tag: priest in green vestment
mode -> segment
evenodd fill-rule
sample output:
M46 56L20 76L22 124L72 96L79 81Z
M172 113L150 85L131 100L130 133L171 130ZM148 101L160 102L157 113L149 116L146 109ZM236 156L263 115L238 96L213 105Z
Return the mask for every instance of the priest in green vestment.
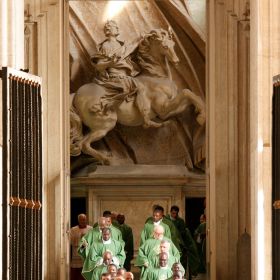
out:
M118 227L122 234L122 237L125 244L124 248L126 255L126 259L124 264L124 268L128 271L132 270L131 269L131 260L133 259L134 255L134 246L133 233L131 227L128 226L125 222L125 218L124 214L121 214L121 213L117 215L117 221L119 225L119 227Z
M103 264L103 255L105 251L110 251L112 255L112 263L119 267L123 266L125 259L125 254L123 244L117 240L111 238L111 228L104 228L102 231L102 239L92 243L90 247L89 252L84 262L82 274L86 280L96 280L92 278L94 269L99 266Z
M147 240L141 245L139 249L137 258L134 265L141 267L141 279L146 279L147 271L151 268L158 267L158 257L161 252L168 252L170 262L168 267L172 267L173 262L180 262L180 254L178 250L171 240L164 237L164 228L159 225L154 228L153 238Z
M84 260L87 258L90 248L93 243L94 242L101 239L102 233L102 229L105 228L107 223L105 218L104 217L100 217L98 221L98 225L97 227L93 227L86 235L82 237L79 245L78 252Z
M182 242L181 236L174 224L168 218L164 216L164 209L162 206L158 205L154 205L153 210L153 217L149 217L146 221L146 223L153 223L155 220L154 213L159 211L161 213L161 217L160 218L162 222L163 223L167 225L168 225L170 232L170 238L179 251L181 251L180 247L180 243Z
M122 239L121 232L118 230L119 226L119 225L115 218L117 213L113 211L114 212L108 211L110 210L105 210L103 213L102 217L106 218L107 223L106 227L110 227L112 231L113 237L114 238L117 240L121 241ZM97 227L98 225L98 223L95 223L93 226L93 228ZM116 233L113 233L114 232Z
M182 265L179 263L173 263L172 267L171 269L173 274L172 277L168 278L168 280L172 280L174 278L174 274L175 275L179 276L177 275L178 271L180 273L180 277L177 279L182 279L185 274L185 272L186 271L182 270ZM189 275L186 275L186 279L189 279L188 276Z
M178 272L173 272L172 276L166 280L180 280L189 279L187 278L182 278L184 277L182 272L180 271L176 271Z
M182 238L185 236L185 231L186 225L184 219L183 220L180 216L179 218L179 207L175 205L173 205L170 210L170 214L166 215L166 218L170 220L174 225L178 231L179 233Z
M81 238L80 244L78 249L78 253L82 256L83 259L86 259L89 252L89 250L91 246L96 240L100 240L102 235L102 232L101 234L103 228L108 227L111 229L111 238L115 240L117 240L124 244L120 230L115 227L113 227L106 217L100 217L98 221L98 226L94 227L86 235Z
M200 224L197 228L194 233L194 237L197 246L200 259L200 263L199 272L204 273L206 272L206 252L205 254L206 248L206 218L205 214L202 214L200 217Z
M153 238L154 231L154 227L160 225L164 228L164 236L170 239L171 239L171 234L169 226L162 221L163 217L163 213L162 210L158 209L155 209L153 213L153 220L148 220L145 225L143 231L142 229L141 235L140 246L147 240L151 238Z
M193 238L189 229L187 227L185 230L186 235L186 239L184 241L185 244L183 256L185 254L187 257L187 261L191 276L192 275L197 275L200 264L200 260L198 250L195 242Z
M118 227L117 227L112 224L112 220L111 217L105 217L106 221L106 227L110 228L112 233L112 238L119 241L124 244L123 237L122 239L122 234Z
M113 257L111 252L109 251L105 251L103 255L103 263L101 265L97 266L96 266L92 272L92 278L90 279L94 280L97 279L101 279L101 275L104 273L108 272L108 266L113 263Z
M159 266L156 268L151 268L147 271L147 275L145 279L146 280L166 280L173 275L171 268L168 265L168 254L164 252L159 254ZM143 279L141 278L141 280L145 280Z

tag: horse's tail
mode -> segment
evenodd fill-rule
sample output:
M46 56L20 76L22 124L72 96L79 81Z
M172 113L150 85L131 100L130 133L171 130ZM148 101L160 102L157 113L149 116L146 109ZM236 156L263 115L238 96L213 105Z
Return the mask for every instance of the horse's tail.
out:
M72 93L70 97L71 106L70 109L70 155L73 156L77 156L81 154L81 141L82 141L84 137L83 132L83 128L82 121L76 109L73 104L74 96L75 98L75 93Z

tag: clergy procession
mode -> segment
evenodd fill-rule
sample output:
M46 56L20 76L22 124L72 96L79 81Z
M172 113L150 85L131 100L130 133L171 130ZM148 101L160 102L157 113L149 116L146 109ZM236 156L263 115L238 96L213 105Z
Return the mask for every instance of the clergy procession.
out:
M125 215L109 211L104 211L103 215L93 227L87 225L87 220L86 215L82 214L78 215L78 225L70 229L70 238L72 247L71 272L71 280L78 280L82 279L91 280L128 280L137 279L132 272L136 273L140 271L140 280L169 280L167 279L188 280L193 279L197 274L205 269L205 255L203 252L205 249L205 220L201 221L201 224L195 232L196 242L193 238L183 219L178 216L179 209L176 205L171 207L170 214L165 216L163 207L154 204L152 217L148 217L141 233L140 245L137 256L134 259L134 243L132 229L125 222Z

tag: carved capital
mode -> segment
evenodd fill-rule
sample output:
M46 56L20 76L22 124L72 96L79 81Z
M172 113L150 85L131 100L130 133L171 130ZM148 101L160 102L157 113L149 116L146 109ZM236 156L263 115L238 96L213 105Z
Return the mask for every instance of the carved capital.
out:
M244 20L249 21L250 19L250 5L248 0L245 5L244 14L243 12Z

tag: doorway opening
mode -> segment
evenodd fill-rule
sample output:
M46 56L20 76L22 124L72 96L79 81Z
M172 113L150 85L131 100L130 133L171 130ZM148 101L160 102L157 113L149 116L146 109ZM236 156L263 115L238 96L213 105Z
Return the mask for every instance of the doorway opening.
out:
M76 226L78 221L77 220L78 215L82 213L86 214L87 216L87 198L85 197L72 197L71 200L71 227Z
M185 200L185 218L186 226L188 227L194 237L194 233L200 223L200 216L205 213L205 197L186 197Z

